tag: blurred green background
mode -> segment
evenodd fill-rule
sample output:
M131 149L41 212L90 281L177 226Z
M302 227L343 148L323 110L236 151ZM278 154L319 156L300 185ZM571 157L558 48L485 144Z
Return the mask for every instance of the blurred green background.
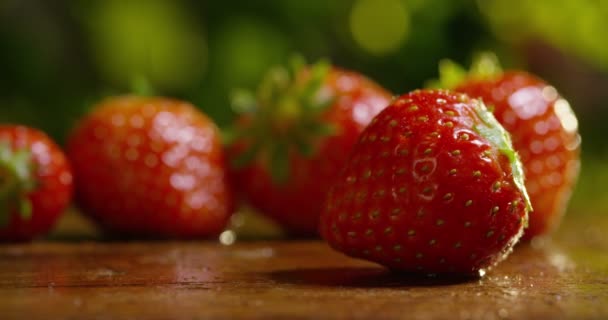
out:
M583 143L584 159L582 176L571 207L571 214L608 212L608 147L606 126L608 93L608 1L574 0L451 0L267 0L245 1L109 0L72 1L2 0L0 4L0 118L2 122L17 122L33 125L46 131L61 143L76 120L97 101L107 95L126 93L147 80L158 94L190 100L224 127L233 116L228 104L228 92L235 87L253 88L268 66L284 62L293 52L300 52L311 61L326 56L339 66L360 71L398 94L419 87L428 79L436 76L438 60L447 57L467 65L474 52L490 49L497 53L506 67L526 69L539 75L554 85L570 102L579 117Z

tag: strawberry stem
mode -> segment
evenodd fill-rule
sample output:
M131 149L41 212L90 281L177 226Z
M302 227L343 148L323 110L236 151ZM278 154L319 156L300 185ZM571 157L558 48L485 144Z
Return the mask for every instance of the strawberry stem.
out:
M457 87L466 80L474 80L491 79L502 74L502 69L496 55L491 52L482 52L475 55L468 71L466 69L452 60L444 59L439 62L439 78L428 81L426 85L427 88L434 88L453 89Z
M308 67L302 56L294 56L287 66L272 67L262 80L256 93L240 89L233 91L231 97L232 109L246 120L246 124L240 123L225 132L227 145L246 141L246 147L239 157L234 158L232 165L238 169L258 160L267 168L275 182L280 183L287 181L290 171L289 156L295 153L309 158L316 153L315 144L319 138L337 133L336 127L324 122L321 116L334 102L334 98L323 94L322 89L332 65L327 61L322 60Z
M475 56L470 67L469 76L478 79L490 79L495 77L499 75L503 72L499 62L498 57L494 53L490 52L481 52Z
M32 204L26 195L36 187L32 176L31 155L29 151L24 149L14 151L6 142L0 144L0 226L4 226L9 223L11 214L14 212L18 213L23 219L30 219L32 211Z
M131 90L133 94L140 96L153 96L154 94L154 89L151 83L148 78L142 75L137 75L131 78Z

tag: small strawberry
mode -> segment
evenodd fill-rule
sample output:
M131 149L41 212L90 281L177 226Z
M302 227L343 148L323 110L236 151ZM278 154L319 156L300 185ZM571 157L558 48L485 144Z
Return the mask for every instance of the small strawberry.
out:
M561 97L554 88L535 76L523 71L501 71L495 55L485 54L473 63L470 73L465 72L462 68L448 61L441 62L440 72L444 87L465 93L472 97L481 99L493 112L496 118L511 135L514 147L521 157L526 178L526 185L534 210L530 215L529 227L525 230L524 239L529 240L536 236L546 234L557 227L566 208L578 175L580 164L579 156L581 139L578 133L578 122L567 101Z
M211 120L186 102L157 97L122 96L110 98L99 104L75 129L68 142L68 154L73 165L77 190L77 200L83 211L92 217L108 230L124 234L160 237L192 238L217 234L224 228L232 210L232 199L225 171L224 158L218 130Z
M411 272L474 274L503 260L519 238L527 221L527 214L529 207L519 160L512 148L508 135L480 101L447 91L418 90L400 97L377 116L361 135L340 178L329 193L321 221L321 233L332 247L351 256L374 261L396 270Z
M343 165L349 152L360 133L373 117L390 102L391 94L370 80L357 73L337 69L322 61L307 68L301 60L295 60L289 71L283 68L272 69L263 81L256 95L241 93L235 98L241 114L236 123L236 134L229 149L235 161L233 168L234 184L249 203L276 221L292 234L309 236L316 235L321 207L327 191Z
M0 125L0 241L25 241L47 233L53 226L71 201L72 191L72 172L65 156L58 146L45 134L35 129L16 125Z

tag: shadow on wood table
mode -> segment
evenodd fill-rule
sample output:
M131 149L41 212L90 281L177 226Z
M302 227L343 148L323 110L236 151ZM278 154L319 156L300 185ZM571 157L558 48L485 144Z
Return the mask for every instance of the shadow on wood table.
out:
M302 285L334 286L351 287L372 288L395 287L419 287L446 286L465 283L478 280L478 278L472 277L459 277L455 276L445 277L430 276L423 274L400 274L391 272L381 267L330 267L326 268L314 268L273 271L269 276L275 281L283 283Z

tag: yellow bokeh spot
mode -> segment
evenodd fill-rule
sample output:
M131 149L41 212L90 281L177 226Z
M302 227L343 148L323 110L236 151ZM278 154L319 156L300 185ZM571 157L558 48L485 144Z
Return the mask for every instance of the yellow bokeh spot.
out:
M370 53L376 55L385 55L396 51L404 42L408 34L410 25L409 16L407 9L401 0L357 0L352 8L349 21L350 25L350 29L354 40L361 48Z

